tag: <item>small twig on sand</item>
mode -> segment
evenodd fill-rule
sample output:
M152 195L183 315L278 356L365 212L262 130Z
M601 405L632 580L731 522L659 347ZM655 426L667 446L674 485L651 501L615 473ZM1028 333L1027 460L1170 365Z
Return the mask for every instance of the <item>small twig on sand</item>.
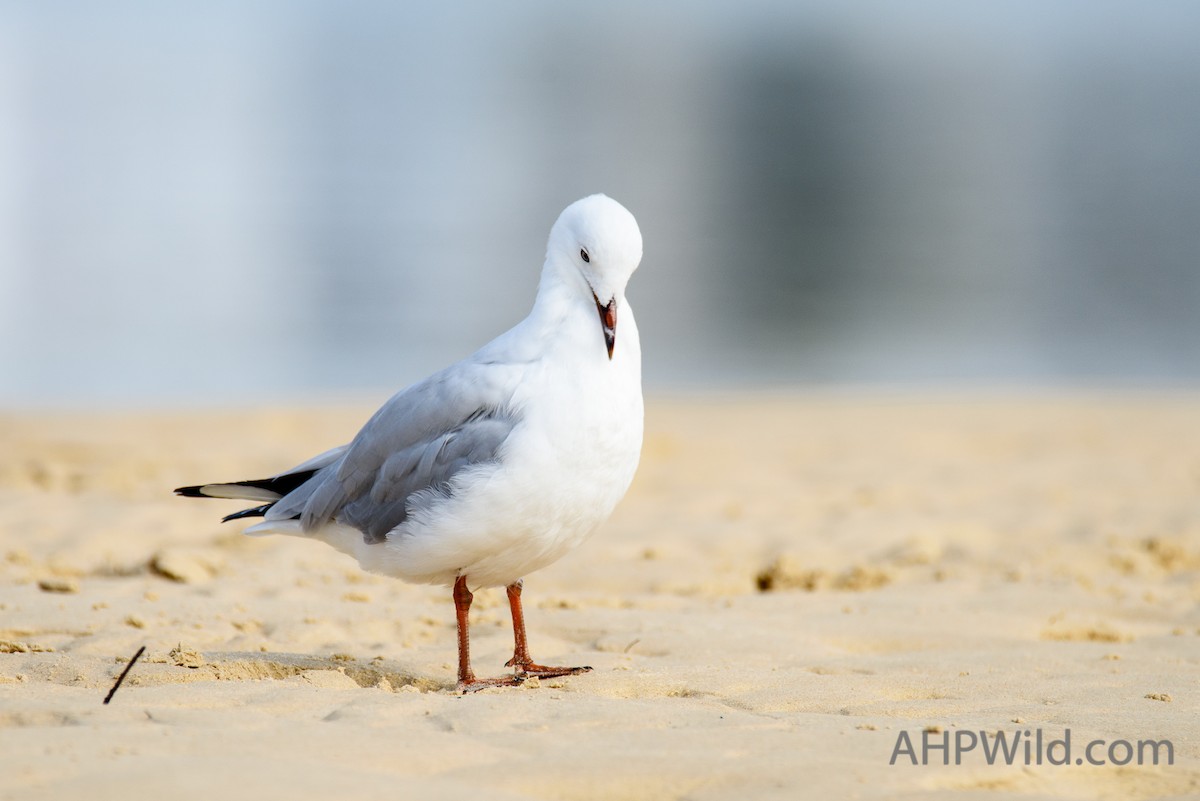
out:
M134 655L120 675L111 689L105 698L103 704L107 705L123 682L135 663L141 656L145 650L145 646L141 646Z

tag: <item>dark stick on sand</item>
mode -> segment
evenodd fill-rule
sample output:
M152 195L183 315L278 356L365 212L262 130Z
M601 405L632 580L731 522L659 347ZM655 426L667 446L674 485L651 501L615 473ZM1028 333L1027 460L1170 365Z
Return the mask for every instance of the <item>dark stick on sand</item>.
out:
M107 705L110 701L136 662L141 656L145 650L145 646L141 646L129 662L116 681L112 688L104 699L103 704Z

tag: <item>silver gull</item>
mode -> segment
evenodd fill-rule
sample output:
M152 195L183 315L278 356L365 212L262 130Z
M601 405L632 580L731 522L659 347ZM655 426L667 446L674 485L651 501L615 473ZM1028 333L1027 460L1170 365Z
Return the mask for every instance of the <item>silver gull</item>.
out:
M451 585L457 614L460 691L520 683L527 676L551 677L583 673L591 668L537 665L528 652L521 600L523 577L556 561L590 535L622 499L638 466L643 434L640 342L634 316L625 296L626 285L642 258L642 237L634 217L618 202L598 193L569 205L553 225L534 305L525 320L466 358L399 392L382 406L351 441L270 478L178 488L179 495L250 500L259 504L224 519L262 518L246 534L285 534L320 540L356 558L364 569L412 582ZM514 627L513 675L477 679L470 663L468 616L474 588L506 586Z

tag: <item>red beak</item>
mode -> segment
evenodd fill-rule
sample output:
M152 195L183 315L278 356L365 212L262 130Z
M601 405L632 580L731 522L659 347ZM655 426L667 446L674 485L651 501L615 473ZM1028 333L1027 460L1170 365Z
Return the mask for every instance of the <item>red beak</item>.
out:
M609 358L612 359L615 342L616 312L616 304L615 297L610 300L607 304L602 304L593 292L593 296L600 316L606 345Z

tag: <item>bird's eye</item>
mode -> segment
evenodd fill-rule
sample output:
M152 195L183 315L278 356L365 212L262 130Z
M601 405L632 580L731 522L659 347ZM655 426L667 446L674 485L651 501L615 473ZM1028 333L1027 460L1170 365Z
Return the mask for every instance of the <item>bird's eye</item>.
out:
M585 263L590 263L590 257L588 252L585 247L584 249L581 249L580 254L581 257Z

